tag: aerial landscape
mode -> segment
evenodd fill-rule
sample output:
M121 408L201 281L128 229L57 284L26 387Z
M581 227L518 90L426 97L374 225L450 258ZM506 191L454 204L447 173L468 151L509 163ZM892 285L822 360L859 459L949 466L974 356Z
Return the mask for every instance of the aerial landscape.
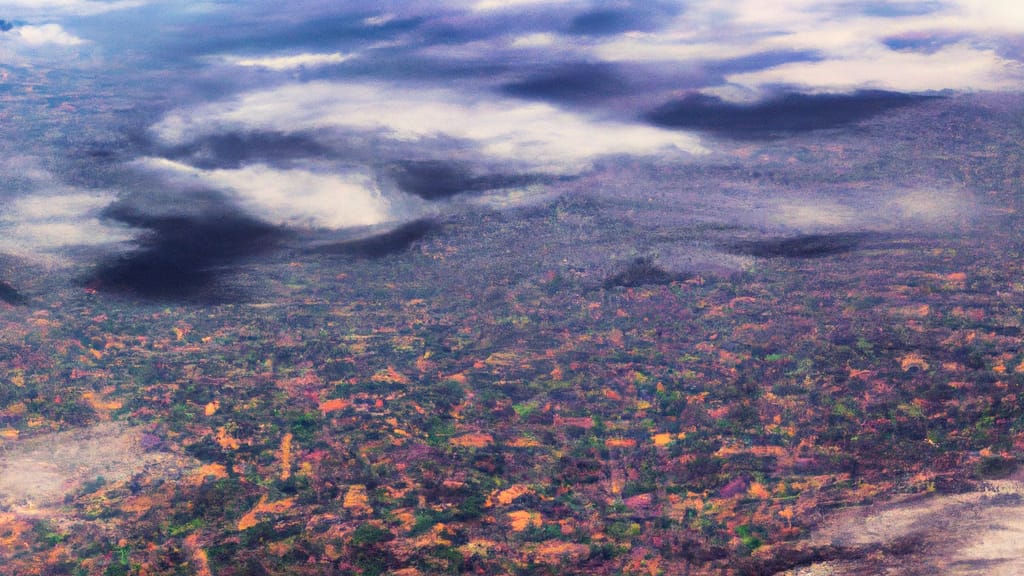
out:
M1024 9L1008 1L443 0L439 1L4 0L0 10L0 575L723 575L1024 574L1024 116Z

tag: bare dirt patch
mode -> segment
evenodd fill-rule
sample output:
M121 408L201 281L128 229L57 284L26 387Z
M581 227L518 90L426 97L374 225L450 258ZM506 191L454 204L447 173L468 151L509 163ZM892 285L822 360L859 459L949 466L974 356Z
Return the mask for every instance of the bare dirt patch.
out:
M106 483L124 482L140 474L165 478L177 477L195 466L195 461L169 452L144 448L144 433L141 427L129 427L117 422L106 422L87 428L54 433L0 445L0 508L23 515L36 515L50 513L63 502L66 495L74 493L90 482L96 482L99 477Z
M1024 574L1024 476L1018 475L1014 478L989 482L980 490L962 494L940 495L854 508L840 512L828 520L811 536L807 549L828 551L820 561L778 573L787 576L860 575L875 574L908 575L992 576Z

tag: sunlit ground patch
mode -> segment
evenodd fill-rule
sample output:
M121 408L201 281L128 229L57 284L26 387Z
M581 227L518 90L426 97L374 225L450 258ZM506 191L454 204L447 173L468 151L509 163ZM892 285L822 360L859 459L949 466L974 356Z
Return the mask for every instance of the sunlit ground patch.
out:
M1024 486L1019 473L1010 478L990 482L985 490L956 494L936 496L848 509L828 520L811 537L810 546L823 546L837 552L830 559L780 574L808 576L832 574L889 573L925 573L930 570L937 574L959 575L980 574L1024 574Z
M160 478L177 477L195 465L191 460L157 449L146 449L149 439L139 427L128 427L116 422L109 422L87 428L66 431L23 440L6 440L0 455L0 506L12 512L30 515L45 515L53 513L67 495L75 494L88 484L100 482L110 484L127 481L140 474Z

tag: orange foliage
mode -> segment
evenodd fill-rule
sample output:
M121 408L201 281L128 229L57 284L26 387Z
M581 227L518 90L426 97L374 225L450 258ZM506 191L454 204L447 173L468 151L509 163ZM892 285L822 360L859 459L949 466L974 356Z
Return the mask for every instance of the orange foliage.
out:
M652 440L655 446L665 446L669 444L673 441L674 435L670 433L658 433L652 435Z
M120 507L120 510L125 513L130 513L143 514L153 509L157 502L151 497L143 495L139 495L131 498L122 503Z
M402 529L407 531L412 529L415 525L416 517L413 511L407 508L393 510L391 513L392 517L399 522Z
M385 370L381 370L371 377L372 382L407 385L411 383L410 379L396 370L393 366L388 366Z
M475 556L486 557L497 544L493 541L482 539L472 539L467 543L459 547L459 551L463 556L465 558L470 558Z
M120 409L123 404L119 401L106 401L95 392L90 390L83 393L81 398L84 400L94 409L98 412L102 413Z
M794 511L792 507L786 507L778 512L779 516L787 521L787 526L791 526L792 520L794 516Z
M446 376L445 379L461 384L468 384L468 378L465 373L459 372Z
M716 419L720 419L724 417L728 414L730 410L730 406L720 406L720 407L708 410L708 414L711 418Z
M450 528L443 523L438 523L432 526L430 531L422 535L411 542L412 547L417 549L430 548L441 546L450 546L452 543L450 539L446 537L453 534Z
M508 444L509 446L514 447L520 448L535 447L541 446L541 443L537 440L533 438L529 437L518 437L511 440Z
M449 441L453 445L461 447L483 448L493 443L494 439L492 435L485 433L470 433L457 437L453 438Z
M873 371L865 369L855 369L848 366L848 377L853 378L865 379L870 377L873 373Z
M533 493L533 490L526 486L521 484L516 484L507 489L495 493L492 498L488 498L487 506L493 505L496 499L497 505L508 505L518 498L524 495Z
M292 457L292 446L293 434L289 432L284 435L281 442L280 451L280 463L281 465L280 480L287 480L291 477Z
M184 542L186 547L192 552L192 563L195 576L212 576L207 552L199 546L197 534L191 534L185 538Z
M519 362L518 355L514 352L494 352L488 356L488 357L484 362L485 365L493 367L510 367L515 365Z
M23 537L24 534L31 531L32 525L11 513L0 513L0 550L7 551L14 551L20 548L27 547L26 541Z
M204 409L204 413L207 417L212 416L216 413L219 408L220 404L218 400L214 400L206 404Z
M748 490L748 495L752 498L760 499L762 500L767 499L771 497L770 493L764 485L759 482L752 482Z
M615 400L621 400L621 395L617 391L607 388L601 390L603 395L606 399Z
M351 485L345 495L343 501L343 507L357 513L369 513L373 511L369 504L368 495L366 491L366 485Z
M640 575L657 576L668 573L668 571L664 571L661 565L662 559L658 556L652 554L648 551L642 548L635 548L632 553L629 562L627 562L624 568L625 573Z
M333 398L320 403L319 408L321 412L325 415L328 413L344 409L351 405L350 401L340 398Z
M556 415L553 423L554 427L559 428L570 426L588 429L592 428L594 425L594 421L592 417L563 417Z
M630 448L635 447L637 443L636 440L628 438L609 438L605 440L605 446L609 448Z
M610 492L615 495L621 494L622 491L625 485L625 477L622 471L618 469L614 469L611 473L609 488Z
M184 340L187 335L191 330L191 328L187 326L177 326L173 328L174 335L175 333L176 341L180 342Z
M575 563L587 557L590 551L589 546L583 544L568 542L557 540L548 540L539 544L533 551L533 559L539 563L548 564L557 564L563 562Z
M270 542L272 543L267 544L267 550L273 557L282 557L293 549L294 543L286 540L287 541Z
M422 373L430 372L436 368L436 363L430 360L430 353L428 352L424 354L424 355L417 359L415 364L418 371Z
M209 477L220 479L228 477L228 472L226 468L223 464L215 463L210 463L200 467L192 474L193 483L200 484L206 480Z
M540 513L535 512L520 510L507 513L513 530L513 531L520 532L525 530L529 527L541 527L543 523Z
M224 450L237 450L240 446L239 440L235 438L227 431L226 427L222 426L217 429L216 441Z
M928 370L929 365L920 354L914 353L909 353L900 358L900 364L903 371L908 371L914 368L922 370Z
M238 523L237 528L240 532L252 527L259 523L259 517L262 515L282 513L293 507L295 499L291 498L268 503L266 495L263 495L256 506L241 518Z

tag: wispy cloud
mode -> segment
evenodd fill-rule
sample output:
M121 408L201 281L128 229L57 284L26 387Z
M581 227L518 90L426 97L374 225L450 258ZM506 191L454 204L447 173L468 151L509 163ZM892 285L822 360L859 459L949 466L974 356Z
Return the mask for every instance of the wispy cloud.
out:
M2 5L7 14L19 17L51 17L59 15L88 16L121 10L136 8L153 3L154 0L6 0Z
M616 154L647 155L670 151L696 153L704 151L695 137L641 124L597 119L544 104L501 97L468 98L453 91L438 89L412 89L394 85L312 82L247 93L237 98L170 114L152 128L157 138L168 144L180 144L210 133L255 130L286 132L332 128L375 136L397 144L419 148L421 154L449 155L455 154L556 173L572 173L584 169L597 157Z
M1001 58L992 50L981 50L965 45L956 45L930 53L898 52L882 47L873 47L859 52L856 56L812 62L794 62L763 70L727 76L729 82L750 87L781 84L801 87L806 90L837 91L850 91L865 87L915 92L936 91L947 89L974 90L999 90L1019 87L1024 75L1024 67L1018 62Z
M16 198L8 202L0 214L0 251L25 257L49 261L54 263L60 260L60 252L68 248L111 244L126 241L131 237L131 231L124 227L107 222L101 218L102 210L114 200L115 196L109 193L95 193L69 189L56 193L44 193Z
M284 56L251 57L225 56L222 60L235 66L261 68L277 71L281 71L316 67L344 63L355 56L336 52L334 53L307 53Z
M725 5L708 1L694 2L656 31L615 34L590 44L591 53L604 61L673 63L700 66L718 61L780 51L802 52L818 55L811 61L793 62L730 76L724 81L758 91L785 83L811 91L847 91L869 88L915 91L940 90L993 90L1021 86L1021 63L1001 57L998 48L1002 39L1024 32L1024 9L1008 3L948 2L887 3L877 6L855 3L826 4L809 0L785 0L770 2L746 0ZM921 35L933 37L955 37L961 41L922 53L897 49L888 38ZM704 87L710 92L729 94L721 85Z
M60 262L62 251L71 248L114 244L130 239L131 231L122 226L105 221L102 216L102 210L117 197L112 191L83 189L65 184L42 165L38 158L25 155L11 155L0 160L0 191L12 194L0 201L0 252L56 263Z
M299 169L277 169L260 164L234 169L203 170L181 163L159 158L144 158L133 162L136 167L159 174L183 189L215 189L229 193L236 203L251 214L273 224L293 227L334 229L378 224L395 219L390 203L379 190L372 175L366 172L334 173L321 173Z
M486 11L509 10L528 8L535 8L553 5L576 3L574 0L479 0L472 3L472 8L477 11Z
M85 40L67 32L61 25L51 23L37 26L31 25L20 26L16 30L18 36L23 43L32 46L50 45L69 46L84 44Z

